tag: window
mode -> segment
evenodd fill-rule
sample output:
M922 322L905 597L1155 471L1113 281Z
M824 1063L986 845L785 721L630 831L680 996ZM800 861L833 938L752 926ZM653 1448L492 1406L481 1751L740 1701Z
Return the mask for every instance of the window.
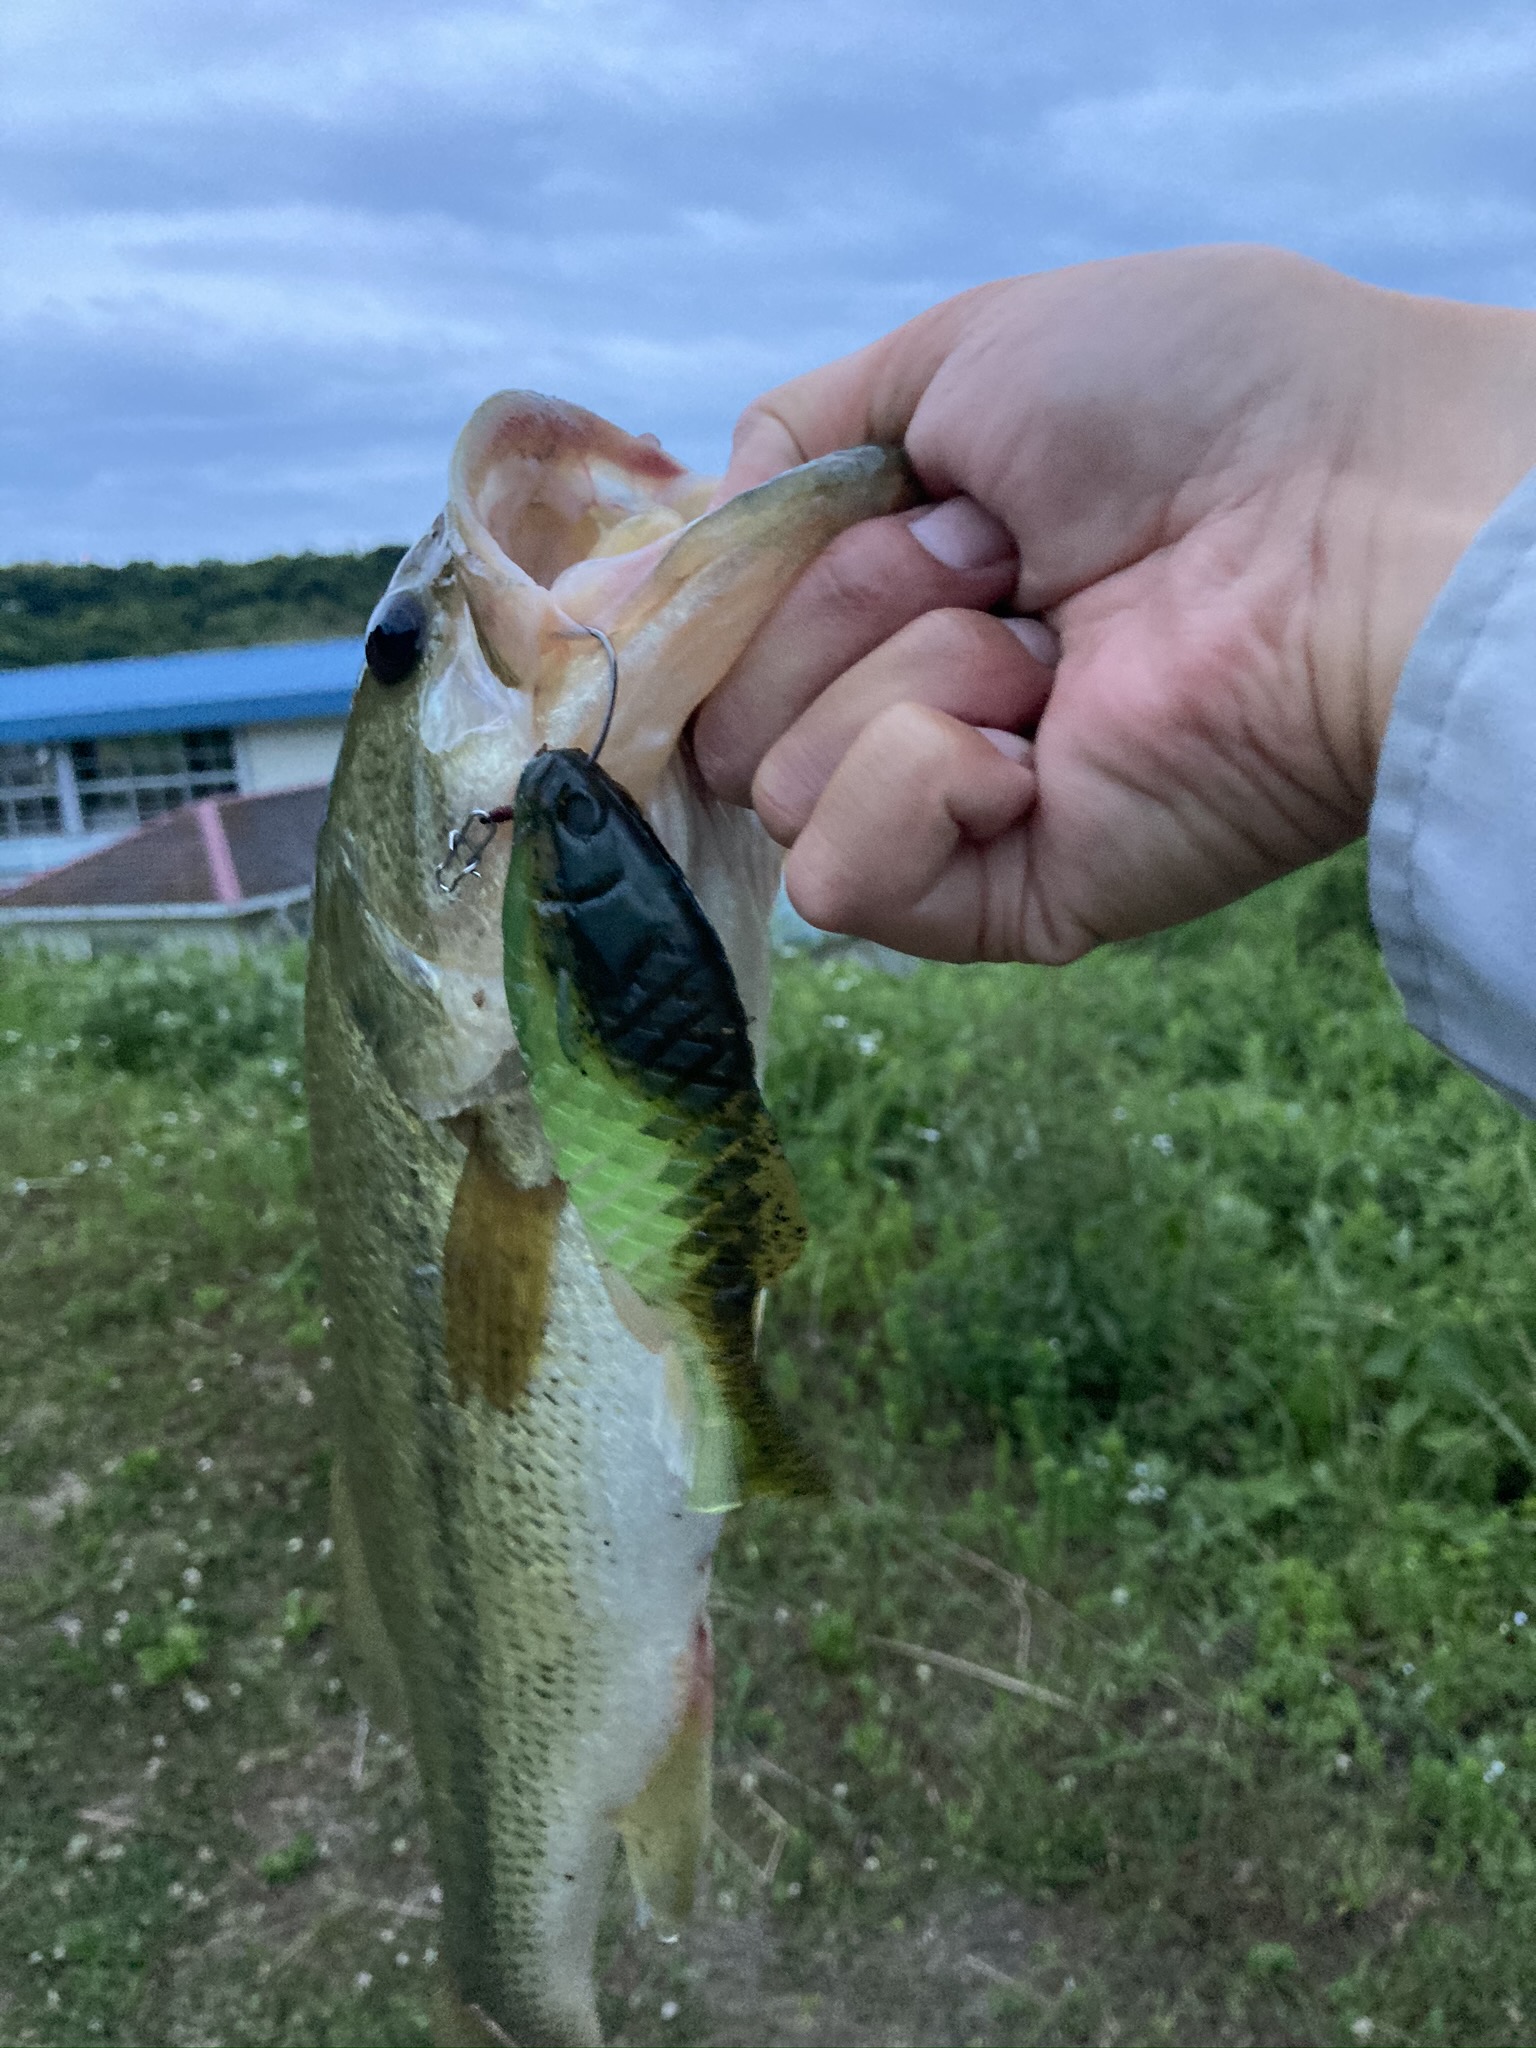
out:
M69 749L84 828L91 832L119 827L127 830L199 797L234 792L238 786L234 766L232 734L227 730L201 730L182 733L149 734L71 742Z
M54 750L46 746L9 743L0 745L0 839L59 833L62 827Z
M72 741L58 746L0 745L0 838L87 832L128 831L191 800L238 791L232 733L225 728Z

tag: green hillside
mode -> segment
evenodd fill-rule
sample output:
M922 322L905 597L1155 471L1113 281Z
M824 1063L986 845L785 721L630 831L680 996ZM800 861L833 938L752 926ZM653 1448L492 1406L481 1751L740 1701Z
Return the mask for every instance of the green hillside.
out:
M177 566L135 561L119 568L29 562L0 568L0 669L217 647L304 640L359 634L404 549L385 545L365 553L280 555L242 564L211 560Z

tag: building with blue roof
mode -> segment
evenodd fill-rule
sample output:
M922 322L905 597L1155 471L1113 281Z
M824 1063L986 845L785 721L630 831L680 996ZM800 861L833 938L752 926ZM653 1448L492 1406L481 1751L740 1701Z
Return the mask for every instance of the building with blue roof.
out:
M0 672L0 886L110 844L169 811L204 798L254 794L329 781L363 656L360 641L345 639L61 665Z

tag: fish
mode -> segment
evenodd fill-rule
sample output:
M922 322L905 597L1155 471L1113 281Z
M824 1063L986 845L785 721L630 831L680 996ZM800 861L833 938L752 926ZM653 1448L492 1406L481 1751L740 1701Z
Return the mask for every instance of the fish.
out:
M453 450L445 509L404 557L375 612L318 847L306 1006L306 1062L316 1218L331 1356L332 1512L346 1672L371 1721L411 1741L443 1912L435 2032L441 2043L597 2044L594 1944L602 1896L621 1840L642 1919L670 1937L687 1914L708 1829L712 1703L709 1574L727 1499L760 1486L800 1484L796 1450L759 1388L739 1313L710 1309L708 1275L673 1260L663 1285L616 1254L552 1105L548 1045L520 1042L507 992L547 957L522 938L510 963L502 932L534 898L534 854L551 794L529 764L590 753L611 708L599 773L663 877L663 901L712 935L713 1029L726 1019L734 1117L757 1207L724 1254L743 1290L791 1252L796 1228L754 1097L769 999L768 921L780 856L755 818L706 794L683 741L688 720L808 563L846 526L920 501L900 452L870 447L821 458L710 510L713 481L578 406L511 391L479 407ZM481 829L474 874L449 840L474 814L517 808L523 820ZM678 1150L706 1238L722 1221L699 1192L701 1140ZM611 705L608 662L591 629L608 636L619 668Z

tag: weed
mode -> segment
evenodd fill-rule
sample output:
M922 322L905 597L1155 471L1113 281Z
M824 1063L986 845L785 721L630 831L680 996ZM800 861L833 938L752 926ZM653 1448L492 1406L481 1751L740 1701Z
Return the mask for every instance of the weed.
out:
M757 1502L728 1523L717 1573L718 1824L702 1914L677 1951L635 1935L617 1877L602 1936L604 2021L615 2038L1030 2040L1528 2041L1535 2013L1536 1529L1536 1166L1525 1126L1406 1031L1371 949L1354 855L1185 932L1053 973L925 968L899 982L843 959L784 964L769 1087L814 1228L764 1331L773 1384L836 1477L825 1502ZM297 1042L300 958L291 952L241 967L184 961L0 965L0 1139L7 1367L0 1385L0 2025L14 2041L424 2041L437 1912L407 1757L375 1735L360 1743L329 1632L323 1317L316 1286Z
M282 1847L263 1857L258 1864L259 1875L270 1885L287 1884L306 1873L318 1862L320 1853L314 1835L304 1830Z

